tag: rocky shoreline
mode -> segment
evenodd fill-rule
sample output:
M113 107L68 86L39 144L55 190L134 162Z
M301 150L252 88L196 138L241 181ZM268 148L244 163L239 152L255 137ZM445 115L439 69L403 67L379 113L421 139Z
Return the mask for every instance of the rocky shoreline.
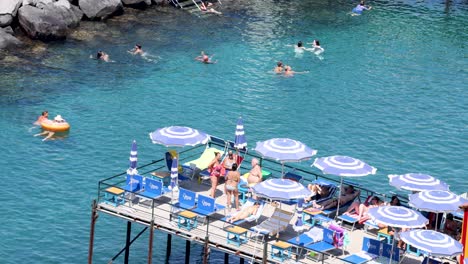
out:
M17 37L17 35L25 34L31 39L46 41L65 39L72 29L78 27L81 20L104 20L113 16L122 14L124 11L124 6L143 8L153 5L160 5L167 4L168 0L0 0L0 49L9 49L17 47L23 44Z

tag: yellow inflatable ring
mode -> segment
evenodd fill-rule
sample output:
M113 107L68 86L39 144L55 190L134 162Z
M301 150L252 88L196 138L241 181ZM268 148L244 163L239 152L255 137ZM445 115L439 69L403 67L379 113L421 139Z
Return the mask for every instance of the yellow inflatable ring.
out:
M44 130L55 132L62 132L67 131L70 129L70 125L66 122L43 122L42 121L41 126Z

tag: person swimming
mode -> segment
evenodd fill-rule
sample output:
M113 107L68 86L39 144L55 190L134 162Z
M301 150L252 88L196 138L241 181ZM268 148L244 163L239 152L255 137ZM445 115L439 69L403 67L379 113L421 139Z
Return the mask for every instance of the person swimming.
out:
M301 53L305 50L305 46L304 48L302 41L299 41L294 47L296 53Z
M106 53L102 51L99 51L97 54L96 58L99 60L106 61L104 62L109 62L109 55Z
M204 51L201 51L201 55L196 57L195 60L201 61L202 63L209 64L213 64L217 62L218 61L212 61L212 57L215 55L211 55L211 57L209 57L206 53L205 55Z
M202 12L207 12L216 14L221 15L222 13L218 11L217 12L214 8L210 7L214 5L213 4L209 2L208 1L206 5L203 1L202 1L199 7Z
M278 74L282 73L284 69L283 68L283 64L280 60L279 62L278 60L277 65L274 69L274 72Z
M284 74L285 76L292 77L293 75L297 73L297 74L308 73L308 71L301 72L297 72L292 70L291 66L286 65L284 68Z
M134 48L133 49L128 51L130 53L134 55L143 55L144 51L143 53L142 46L140 44L136 44Z
M320 44L319 40L314 40L312 44L312 52L313 52L317 55L318 55L324 52L324 50L320 45Z
M353 15L361 15L364 10L369 10L373 7L369 6L365 6L365 5L364 1L361 1L354 9L353 7L352 14Z

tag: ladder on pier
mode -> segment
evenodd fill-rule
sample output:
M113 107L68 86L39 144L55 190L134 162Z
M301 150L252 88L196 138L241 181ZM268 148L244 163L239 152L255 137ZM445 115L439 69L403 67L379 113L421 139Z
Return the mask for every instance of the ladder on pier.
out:
M171 2L175 7L183 9L191 13L197 12L201 12L204 14L211 14L213 13L206 12L202 12L200 6L203 1L201 0L171 0ZM221 1L219 0L216 1L220 4L221 4ZM208 2L212 2L214 1L210 1Z

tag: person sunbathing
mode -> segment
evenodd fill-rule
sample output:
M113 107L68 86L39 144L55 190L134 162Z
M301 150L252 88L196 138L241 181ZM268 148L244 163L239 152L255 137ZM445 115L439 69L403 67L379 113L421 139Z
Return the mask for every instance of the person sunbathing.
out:
M232 223L246 218L257 213L259 206L260 206L258 202L255 202L253 205L246 208L240 211L235 215L231 217L226 219L226 221Z
M384 202L376 196L373 196L369 203L359 203L359 201L357 201L353 202L344 214L346 215L350 215L357 214L358 216L358 220L361 224L367 220L371 218L367 214L369 209L375 207L379 206L384 205Z
M321 204L316 204L314 200L313 203L313 207L322 210L337 207L339 203L340 207L341 206L353 200L357 197L359 196L360 192L359 190L355 190L353 186L351 185L349 186L344 188L344 193L342 190L342 194L340 198L336 198L329 200L325 201Z
M306 202L308 202L312 200L318 200L328 196L330 192L330 188L327 186L321 186L318 184L310 184L306 187L312 192L312 196L308 198L305 199Z

